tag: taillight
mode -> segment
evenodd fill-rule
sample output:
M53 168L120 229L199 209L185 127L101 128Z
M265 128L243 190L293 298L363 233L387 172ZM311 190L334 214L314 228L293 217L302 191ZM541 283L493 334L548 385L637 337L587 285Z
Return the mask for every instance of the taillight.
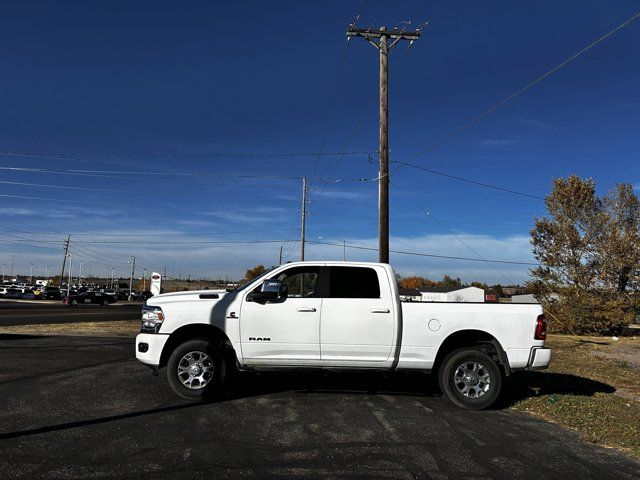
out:
M547 333L547 324L546 319L544 314L542 314L537 317L535 332L534 337L535 340L545 340Z

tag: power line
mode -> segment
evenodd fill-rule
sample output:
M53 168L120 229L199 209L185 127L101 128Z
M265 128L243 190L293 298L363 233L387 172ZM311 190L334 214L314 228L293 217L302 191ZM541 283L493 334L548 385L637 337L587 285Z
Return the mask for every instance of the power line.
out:
M137 153L93 152L22 152L0 151L0 155L41 158L59 157L59 159L64 159L63 157L152 157L165 157L169 158L176 157L180 158L187 157L219 157L226 158L249 157L307 157L326 156L349 155L368 155L369 151L329 152L294 152L272 153Z
M83 200L71 200L55 198L49 198L28 196L24 196L4 194L0 194L0 197L12 198L34 200L51 201L55 201L73 203L81 203L85 204L89 203L91 204L106 205L106 202L99 202Z
M193 233L189 232L161 233L107 233L85 232L71 232L71 235L76 236L107 237L157 237L180 236L219 236L236 234L267 232L286 230L294 230L299 227L281 227L283 228L247 230L224 232L201 232ZM33 235L67 235L63 232L33 232L17 230L16 231Z
M68 189L76 190L93 191L107 192L130 193L140 193L138 192L124 190L110 189L105 189L85 187L77 187L57 185L45 184L40 184L20 182L8 181L0 181L0 184L18 185L25 186L30 186L51 188Z
M135 245L146 244L144 245L153 244L157 244L161 245L170 244L227 244L231 245L248 244L277 243L281 243L293 241L298 241L294 239L282 239L278 240L247 240L237 241L233 240L221 241L205 241L177 240L155 241L134 240L134 241L113 240L79 241L73 243L83 245L100 244L131 244Z
M472 247L460 237L453 232L449 230L450 234L471 251L482 261L486 263L509 283L513 284L514 282L510 279L502 272L490 261L486 259L481 255ZM437 218L429 211L423 207L413 199L409 198L409 199L415 206L421 210L431 219L442 226L443 226ZM397 189L402 190L394 183L389 183Z
M124 171L102 170L72 169L55 169L31 167L11 167L1 166L0 170L33 173L43 173L96 176L111 175L132 175L155 176L184 177L203 177L201 176L224 178L239 178L277 180L302 180L304 176L266 175L244 174L229 174L213 173L204 171L198 172L162 172L140 171ZM345 178L339 179L339 181L350 182L370 182L378 179L361 178ZM334 182L336 181L317 177L313 180L322 181ZM122 177L110 177L113 178L124 178Z
M494 263L518 265L536 266L540 264L530 262L523 262L519 261L487 259L467 257L453 256L442 255L419 252L415 252L396 250L390 250L390 252L395 254L416 256L467 261L480 262L490 262ZM372 247L368 247L346 243L338 243L315 241L308 241L308 243L314 244L334 246L342 248L344 247L354 249L370 251L377 251L377 248Z
M489 184L466 178L446 173L423 167L407 162L395 160L391 163L395 163L434 174L460 181L488 188L513 194L527 197L539 200L544 200L544 198L542 197L522 192L512 189Z
M348 38L347 40L338 71L335 95L335 102L331 113L323 134L322 140L319 152L315 159L314 165L310 179L316 176L320 158L324 149L336 119L340 106L340 87L350 43Z
M507 103L514 99L554 73L569 64L594 47L620 30L632 23L640 17L640 11L616 27L559 64L514 93L500 101L481 114L475 117L460 127L446 135L420 152L410 158L410 162L433 150L455 137L493 112Z

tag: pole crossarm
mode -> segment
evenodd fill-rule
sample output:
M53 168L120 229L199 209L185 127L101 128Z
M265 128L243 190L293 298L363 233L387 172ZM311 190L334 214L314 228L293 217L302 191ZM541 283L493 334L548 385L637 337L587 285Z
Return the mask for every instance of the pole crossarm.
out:
M394 48L399 41L403 40L407 40L412 43L420 38L420 30L409 32L402 30L398 31L394 30L389 31L382 27L379 29L366 29L350 26L346 32L347 37L361 37L365 39L377 49L381 48L380 43L375 40L384 38L392 41L388 48L389 50Z

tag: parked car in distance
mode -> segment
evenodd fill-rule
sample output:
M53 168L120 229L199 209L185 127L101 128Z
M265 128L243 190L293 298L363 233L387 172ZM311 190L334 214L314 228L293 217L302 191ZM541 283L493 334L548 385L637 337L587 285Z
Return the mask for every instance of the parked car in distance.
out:
M144 291L139 294L138 301L144 302L145 301L152 297L154 295L149 291Z
M110 295L100 292L91 291L78 294L74 294L63 297L63 303L70 306L73 306L85 304L95 304L107 306L108 305L116 302L116 298Z
M47 286L37 291L40 292L36 296L37 298L45 300L62 300L62 293L58 287L52 286Z

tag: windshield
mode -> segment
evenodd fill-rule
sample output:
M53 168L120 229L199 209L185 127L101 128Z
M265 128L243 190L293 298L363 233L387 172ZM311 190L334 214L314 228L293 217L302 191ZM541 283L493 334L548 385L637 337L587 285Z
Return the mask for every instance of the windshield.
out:
M238 292L242 291L252 284L257 280L261 279L275 269L271 268L260 275L251 280L234 290L234 292Z

